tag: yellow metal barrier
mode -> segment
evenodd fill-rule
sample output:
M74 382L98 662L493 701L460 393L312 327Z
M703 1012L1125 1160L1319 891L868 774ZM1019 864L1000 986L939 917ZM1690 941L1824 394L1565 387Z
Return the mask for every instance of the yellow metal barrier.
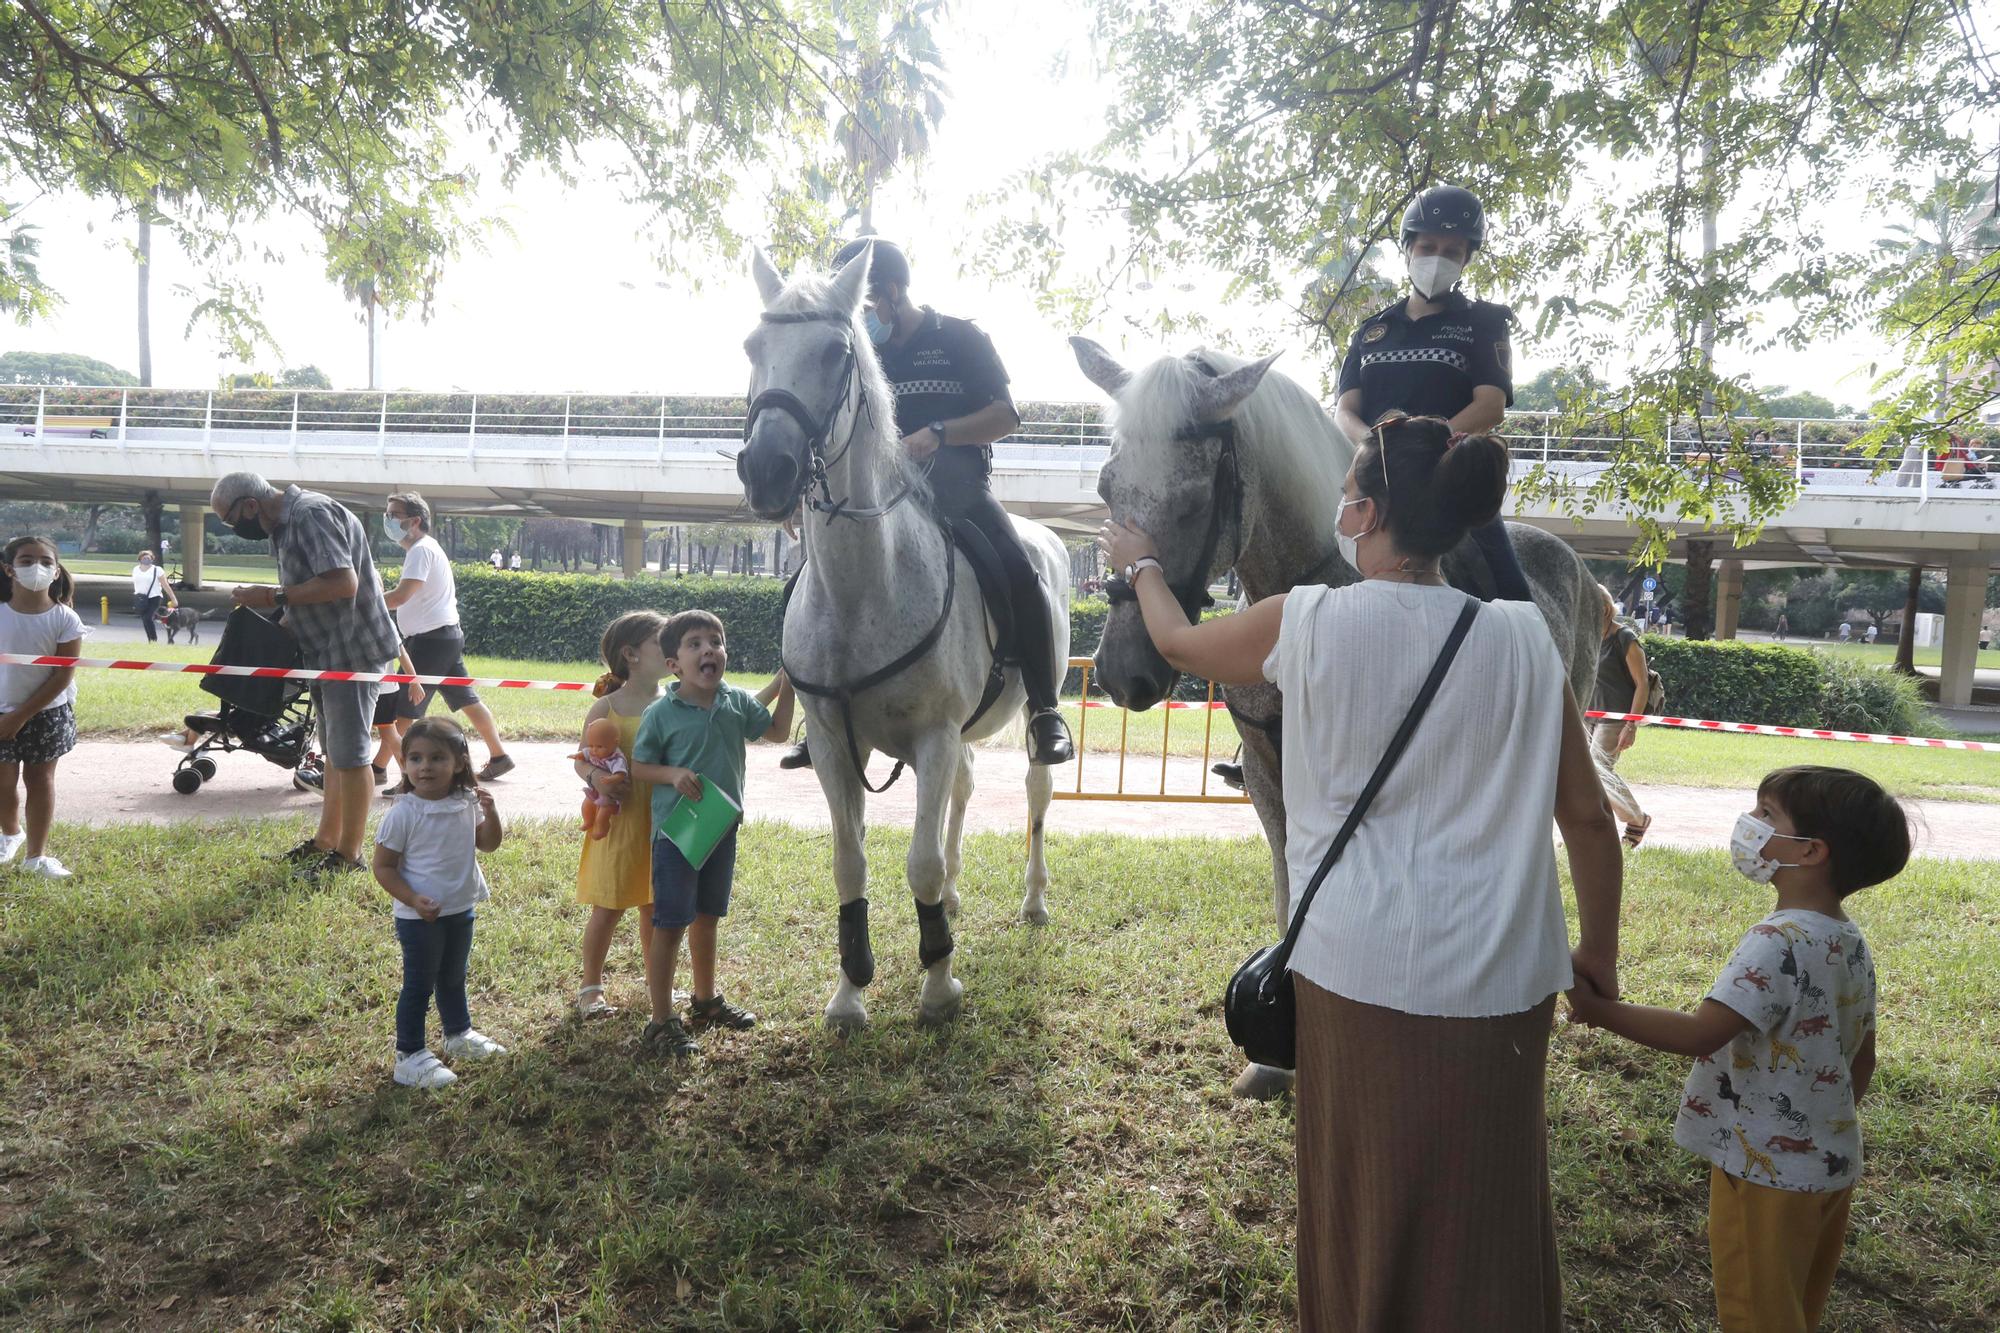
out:
M1119 708L1120 728L1116 790L1085 790L1084 780L1087 752L1088 719L1093 709L1089 698L1091 657L1072 657L1068 666L1081 670L1082 679L1076 740L1075 781L1071 790L1057 789L1052 796L1057 800L1235 804L1248 803L1248 796L1240 793L1210 794L1213 725L1216 709L1215 685L1209 682L1203 714L1204 720L1199 789L1195 793L1167 791L1171 747L1172 718L1178 710L1163 707L1159 785L1157 792L1126 791L1127 746L1131 711Z

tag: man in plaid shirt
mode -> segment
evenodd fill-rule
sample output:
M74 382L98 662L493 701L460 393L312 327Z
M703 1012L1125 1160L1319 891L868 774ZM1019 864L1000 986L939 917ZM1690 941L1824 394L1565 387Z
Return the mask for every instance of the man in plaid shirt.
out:
M378 672L397 654L398 642L363 526L353 514L326 495L290 486L281 492L255 472L224 475L211 490L211 508L239 537L272 542L280 586L243 586L233 590L235 604L261 610L278 608L299 642L303 665L309 669ZM359 857L373 785L370 769L371 729L378 686L374 683L324 682L312 685L325 770L322 815L318 833L283 857L309 877L363 868Z

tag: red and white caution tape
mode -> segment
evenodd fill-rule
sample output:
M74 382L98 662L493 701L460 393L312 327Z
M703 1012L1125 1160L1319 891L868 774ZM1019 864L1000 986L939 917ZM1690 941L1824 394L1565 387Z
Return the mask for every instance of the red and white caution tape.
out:
M545 680L522 680L349 671L237 666L116 659L97 659L0 653L0 665L86 668L310 681L399 684L412 682L428 686L470 686L567 691L585 691L593 688L591 683Z
M1628 722L1722 732L1978 752L2000 752L2000 743L1906 736L1711 720L1586 710L1585 715L1588 719Z
M528 680L223 665L115 659L99 659L0 653L0 666L66 667L313 681L459 686L566 691L582 691L594 688L590 682ZM2000 753L2000 743L1906 736L1589 710L1586 718L1709 731L1948 750ZM1169 709L1223 709L1224 701L1170 701L1157 706ZM1119 707L1108 700L1082 700L1084 708L1107 709Z

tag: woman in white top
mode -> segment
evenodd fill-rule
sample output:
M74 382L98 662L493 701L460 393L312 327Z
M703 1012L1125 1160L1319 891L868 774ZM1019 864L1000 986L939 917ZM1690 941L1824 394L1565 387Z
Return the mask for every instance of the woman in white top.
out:
M157 642L157 618L163 603L170 608L179 606L171 584L149 550L142 550L131 572L133 583L134 611L139 618L149 642Z
M1303 1329L1559 1329L1560 1283L1548 1182L1543 1083L1555 993L1580 980L1613 995L1621 873L1618 835L1595 772L1583 719L1541 615L1531 602L1483 605L1426 716L1311 905L1292 964L1298 1004L1297 1154L1300 1324ZM1111 522L1101 538L1115 567L1141 561L1133 582L1150 636L1175 668L1225 684L1275 681L1284 693L1283 776L1291 883L1304 887L1408 710L1466 599L1440 576L1438 558L1499 511L1508 476L1506 447L1488 436L1454 437L1439 418L1401 418L1380 425L1357 452L1335 529L1363 581L1336 590L1314 585L1269 598L1236 615L1191 626L1155 564L1149 537ZM1549 825L1561 829L1577 895L1581 941L1569 950Z
M385 602L396 614L399 630L417 675L466 676L464 641L456 599L455 579L448 556L432 534L432 509L420 494L412 490L390 495L385 508L385 528L407 552L397 586L386 594ZM489 756L476 775L479 782L490 782L513 770L514 762L505 750L493 715L471 686L444 686L418 693L403 691L396 705L397 729L406 734L414 721L426 714L432 699L441 695L448 708L465 715L484 743Z

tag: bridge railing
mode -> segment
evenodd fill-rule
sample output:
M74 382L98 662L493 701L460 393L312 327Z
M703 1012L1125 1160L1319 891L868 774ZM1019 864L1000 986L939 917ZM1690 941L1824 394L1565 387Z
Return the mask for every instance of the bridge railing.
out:
M94 437L126 445L207 447L227 443L310 453L400 452L559 458L704 456L741 438L744 419L731 398L566 394L558 395L271 390L201 391L51 386L0 386L0 432L53 448ZM1979 458L1939 459L1909 448L1892 468L1853 446L1874 424L1865 419L1780 419L1753 423L1775 438L1750 446L1767 461L1791 468L1804 488L1925 496L1993 488L2000 461ZM1093 404L1034 404L1050 415L1027 418L1000 446L1003 464L1087 469L1101 463L1111 439ZM1607 465L1625 442L1611 436L1557 433L1555 414L1512 413L1504 426L1519 470L1540 463L1583 482ZM1729 470L1728 440L1675 439L1668 454L1690 466Z

